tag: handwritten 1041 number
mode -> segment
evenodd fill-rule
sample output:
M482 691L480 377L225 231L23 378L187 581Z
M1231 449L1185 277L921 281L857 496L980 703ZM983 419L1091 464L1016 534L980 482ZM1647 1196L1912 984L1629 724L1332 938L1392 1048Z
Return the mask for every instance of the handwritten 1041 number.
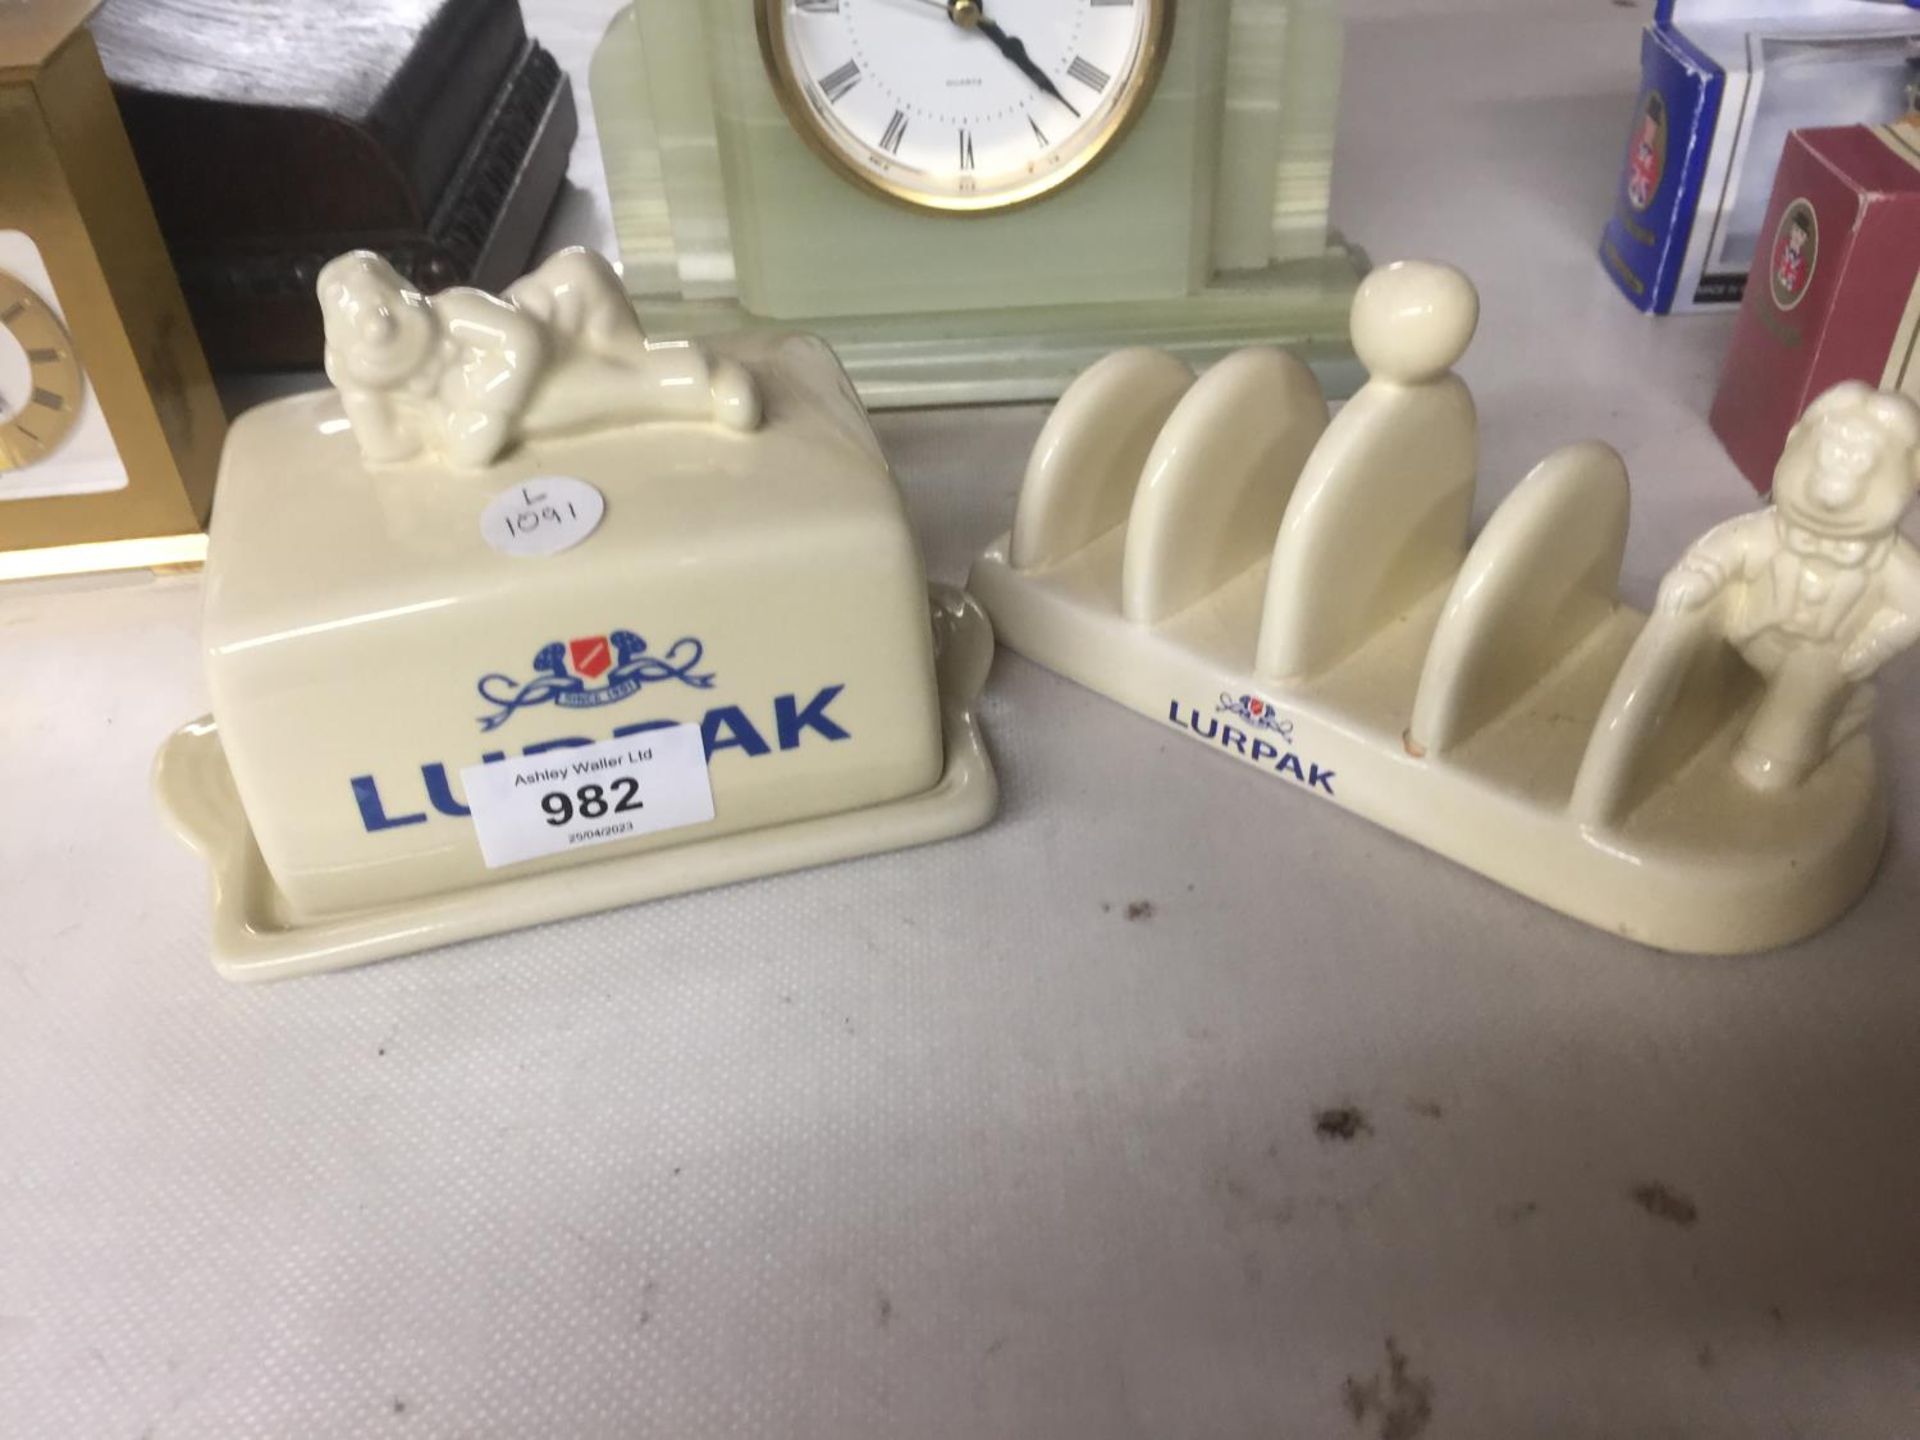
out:
M572 501L560 502L560 507L553 504L536 505L537 497L528 496L523 487L523 497L527 499L529 508L500 516L510 539L532 534L540 529L542 525L565 525L579 521L579 511Z

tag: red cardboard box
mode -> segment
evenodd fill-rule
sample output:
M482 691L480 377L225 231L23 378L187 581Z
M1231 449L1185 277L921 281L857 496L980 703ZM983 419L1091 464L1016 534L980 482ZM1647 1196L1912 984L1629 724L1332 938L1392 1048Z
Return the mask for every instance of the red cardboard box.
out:
M1898 124L1795 131L1787 140L1761 235L1771 237L1756 250L1730 351L1711 412L1712 427L1747 478L1761 491L1767 491L1788 430L1814 398L1841 380L1858 379L1920 398L1920 114Z

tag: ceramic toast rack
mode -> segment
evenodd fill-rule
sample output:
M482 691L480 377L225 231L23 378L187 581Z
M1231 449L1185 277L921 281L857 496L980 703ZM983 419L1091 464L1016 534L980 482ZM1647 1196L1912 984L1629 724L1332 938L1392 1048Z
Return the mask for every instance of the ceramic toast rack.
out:
M1088 369L1061 398L1032 453L1011 530L976 563L970 580L1004 644L1265 776L1348 808L1567 914L1665 949L1729 954L1786 943L1834 919L1869 883L1884 843L1886 812L1867 720L1873 671L1920 634L1920 556L1893 528L1920 484L1920 410L1901 397L1843 385L1811 407L1785 447L1769 510L1733 521L1700 540L1667 580L1650 619L1616 595L1628 520L1628 476L1611 448L1586 442L1549 454L1468 542L1477 460L1477 412L1452 370L1477 326L1478 296L1460 273L1413 262L1375 271L1355 298L1351 336L1371 379L1332 419L1311 373L1278 350L1242 350L1197 379L1158 351L1119 351Z
M214 871L213 959L228 977L251 980L339 967L549 919L953 835L984 823L995 807L995 783L971 710L993 652L986 618L959 590L928 588L899 493L861 408L830 350L805 336L745 335L706 347L648 340L612 270L589 252L563 252L498 298L468 289L423 297L373 255L342 256L319 279L332 390L280 400L240 417L224 452L207 569L205 656L214 713L174 735L155 766L161 805Z

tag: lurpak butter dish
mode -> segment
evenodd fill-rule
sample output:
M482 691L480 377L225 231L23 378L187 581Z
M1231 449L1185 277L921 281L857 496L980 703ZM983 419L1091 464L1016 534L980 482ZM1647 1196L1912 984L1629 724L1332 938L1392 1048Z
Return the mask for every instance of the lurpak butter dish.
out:
M342 256L320 276L331 390L279 400L241 416L224 453L208 565L203 639L213 713L172 736L156 761L155 789L174 826L213 870L213 960L229 979L271 978L342 967L551 919L955 835L985 824L996 806L996 784L972 710L994 643L983 613L959 590L928 587L899 493L861 407L830 350L804 335L746 335L700 344L649 341L606 262L576 250L555 257L499 297L468 289L421 296L371 254Z

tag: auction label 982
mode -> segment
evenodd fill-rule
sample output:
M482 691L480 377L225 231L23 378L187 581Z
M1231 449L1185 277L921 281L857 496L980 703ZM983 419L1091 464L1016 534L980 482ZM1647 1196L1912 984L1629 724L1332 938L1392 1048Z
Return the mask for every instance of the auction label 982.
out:
M703 740L698 725L680 724L645 731L596 745L549 750L532 756L466 767L460 775L486 865L491 868L708 821L715 815Z

